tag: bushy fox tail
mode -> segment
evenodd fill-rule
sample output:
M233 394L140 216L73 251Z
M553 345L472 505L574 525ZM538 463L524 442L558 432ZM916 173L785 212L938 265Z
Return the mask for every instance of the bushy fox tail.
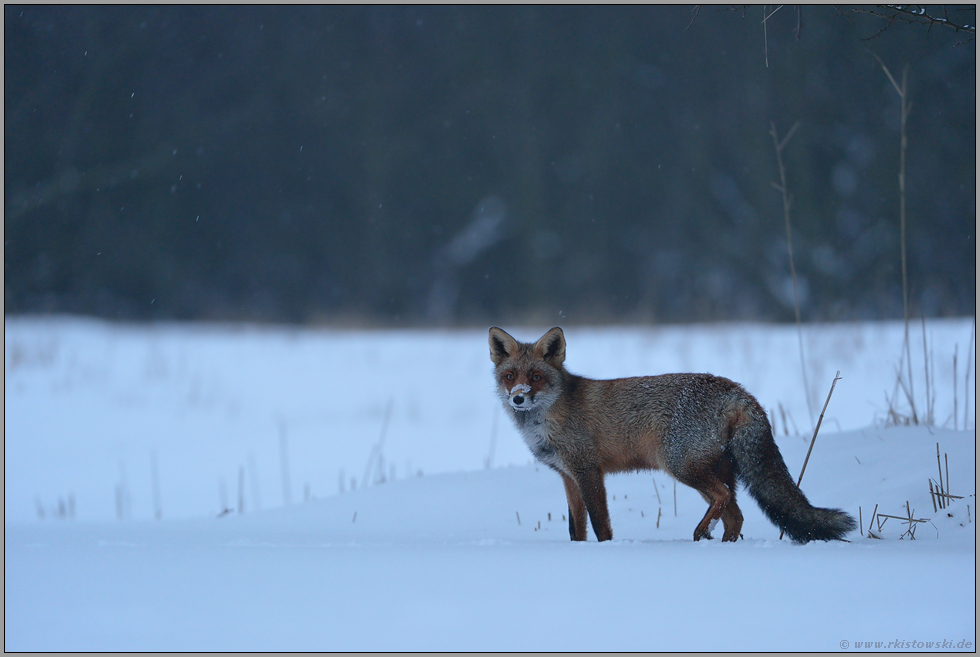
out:
M736 467L736 476L744 483L767 517L796 543L806 543L813 540L842 540L845 535L857 527L853 517L838 509L817 508L811 505L790 474L775 442L768 421L761 419L740 428L733 436L729 445Z

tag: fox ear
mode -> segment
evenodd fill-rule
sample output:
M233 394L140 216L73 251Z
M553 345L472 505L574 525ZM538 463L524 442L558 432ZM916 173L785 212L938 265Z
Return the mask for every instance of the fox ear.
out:
M565 351L566 345L562 329L559 327L555 327L550 330L535 343L534 350L537 354L547 361L556 366L560 366L563 362L565 358Z
M498 365L508 358L516 354L518 347L517 341L511 336L500 328L494 327L489 328L489 336L490 356L495 365Z

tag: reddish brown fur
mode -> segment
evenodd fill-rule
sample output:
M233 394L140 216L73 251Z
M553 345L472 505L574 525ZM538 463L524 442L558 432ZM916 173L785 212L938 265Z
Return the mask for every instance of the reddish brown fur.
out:
M662 468L683 483L697 489L710 505L694 533L694 540L709 537L712 521L720 519L724 525L723 541L736 541L740 535L743 517L735 501L735 466L725 446L743 426L767 420L756 400L733 381L709 375L677 374L610 380L593 380L571 374L563 367L565 344L561 329L554 328L534 344L520 343L498 328L490 328L491 357L496 366L497 389L534 455L560 473L568 500L571 540L586 540L586 513L600 542L613 538L603 479L607 473Z

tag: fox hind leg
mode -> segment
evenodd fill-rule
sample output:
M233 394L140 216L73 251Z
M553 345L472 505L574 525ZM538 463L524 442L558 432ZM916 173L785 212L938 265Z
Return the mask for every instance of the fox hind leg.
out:
M700 483L697 490L708 503L709 507L705 515L697 526L694 532L694 541L698 541L704 538L710 539L712 529L718 520L722 519L731 496L731 491L720 481L716 480L707 485ZM726 527L725 539L729 536Z
M710 539L713 526L721 519L724 524L725 530L722 541L736 541L740 531L743 516L734 501L734 489L728 486L714 469L686 473L677 479L683 483L697 490L710 506L694 532L694 540L698 541L705 538Z
M741 529L743 522L743 516L735 500L734 489L731 489L731 496L721 515L724 527L723 542L733 542L738 540L741 535Z
M740 538L743 521L743 516L736 502L736 486L734 466L729 458L722 458L719 464L719 477L729 490L730 496L723 509L721 517L724 527L723 542L734 542Z

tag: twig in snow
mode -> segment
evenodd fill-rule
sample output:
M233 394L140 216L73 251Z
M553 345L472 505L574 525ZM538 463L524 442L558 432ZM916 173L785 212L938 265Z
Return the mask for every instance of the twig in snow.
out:
M809 448L797 482L797 487L801 486L800 485L818 433L823 420L825 412L830 400L837 381L841 379L839 370L838 370L832 383L829 393L817 422ZM781 529L780 540L781 540L784 532Z
M877 512L878 504L876 504L873 511L871 518L869 520L869 527L868 538L880 539L881 537L879 535L875 535L872 529L872 525L875 521L876 515L877 517Z

